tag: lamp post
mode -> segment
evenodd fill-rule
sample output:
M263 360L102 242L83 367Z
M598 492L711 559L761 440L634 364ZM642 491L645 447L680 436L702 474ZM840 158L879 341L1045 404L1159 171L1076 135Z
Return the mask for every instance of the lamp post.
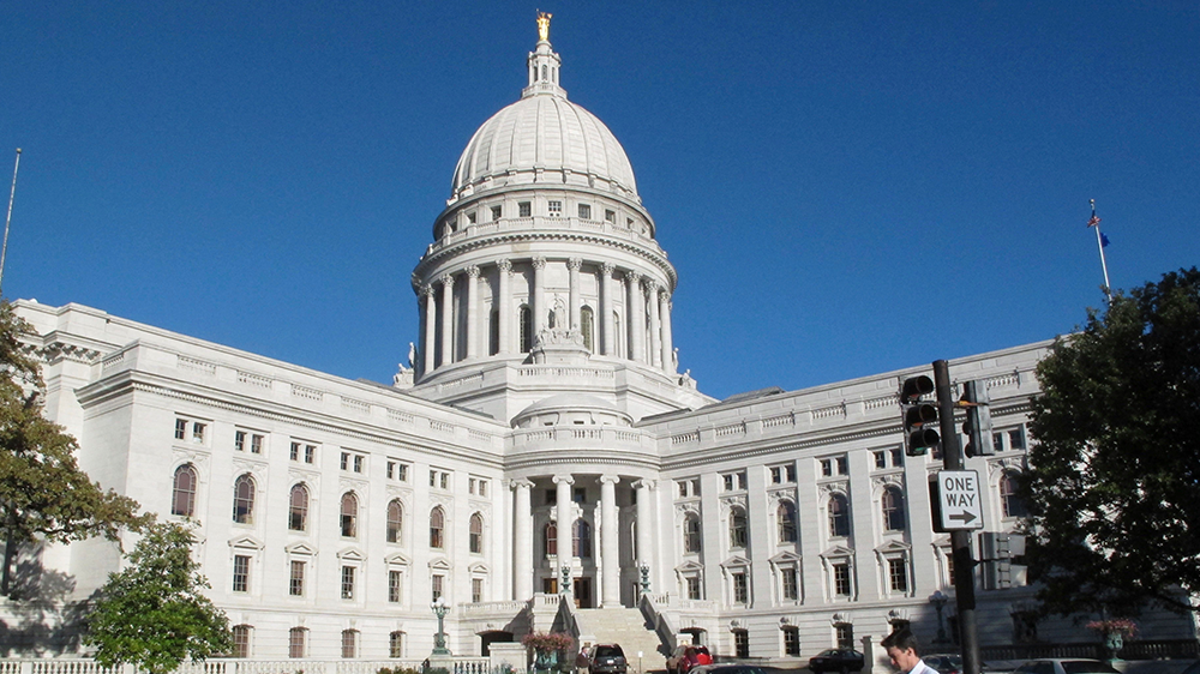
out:
M446 636L443 628L444 622L444 617L451 608L449 603L445 601L444 597L440 596L429 605L438 619L438 630L435 636L435 645L431 655L436 656L448 656L452 655L451 651L446 647Z
M937 613L938 625L937 635L933 642L936 644L943 644L948 642L944 626L943 613L944 606L950 598L939 590L929 596L929 601L934 607Z

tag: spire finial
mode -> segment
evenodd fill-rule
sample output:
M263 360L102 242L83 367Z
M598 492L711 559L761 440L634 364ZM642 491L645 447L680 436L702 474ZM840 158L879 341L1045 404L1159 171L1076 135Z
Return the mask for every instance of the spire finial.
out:
M548 42L550 22L552 15L551 13L543 12L539 10L537 13L537 22L539 38L539 41Z

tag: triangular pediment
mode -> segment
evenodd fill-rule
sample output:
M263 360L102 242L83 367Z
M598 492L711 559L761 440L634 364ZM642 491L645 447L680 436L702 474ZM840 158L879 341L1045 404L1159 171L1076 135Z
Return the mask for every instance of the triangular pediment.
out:
M337 557L342 560L349 561L362 562L365 558L365 556L361 550L355 547L350 547L342 550L337 553Z
M821 553L821 558L839 558L851 556L854 554L854 550L842 545L834 545Z
M401 553L397 552L389 555L384 558L385 563L392 566L408 566L412 563L408 557Z
M801 562L802 558L801 556L789 551L784 551L770 558L769 560L772 564L776 565L797 564Z
M285 547L285 552L292 555L316 556L317 552L316 548L305 542L300 542L298 543L294 543Z
M703 565L691 560L689 560L675 567L675 571L681 573L691 573L703 571Z
M724 568L742 568L750 566L750 562L746 557L739 555L735 555L720 564Z
M875 551L880 554L899 553L905 553L911 550L911 546L901 541L893 540L884 543L876 548Z
M263 542L254 536L248 535L243 535L230 540L228 545L232 548L244 549L261 550L264 546Z
M433 559L429 563L429 568L435 570L447 571L452 568L447 559L443 557Z
M481 562L477 562L472 564L468 568L469 572L477 574L487 574L491 572L487 564Z

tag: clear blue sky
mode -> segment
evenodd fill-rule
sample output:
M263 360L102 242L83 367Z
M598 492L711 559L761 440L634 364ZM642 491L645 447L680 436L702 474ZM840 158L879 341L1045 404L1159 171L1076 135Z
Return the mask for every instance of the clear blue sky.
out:
M683 367L715 397L773 385L794 389L1046 339L1072 330L1101 299L1101 274L1087 200L1098 201L1113 286L1127 289L1200 261L1200 2L1057 2L1008 0L924 2L461 2L56 2L9 0L0 4L0 184L9 185L14 148L23 148L3 294L58 305L69 302L342 376L388 381L417 335L417 305L408 280L445 200L456 160L476 127L520 95L526 55L536 43L535 8L555 13L550 39L564 60L562 81L571 98L604 119L630 155L642 196L680 278L673 319Z

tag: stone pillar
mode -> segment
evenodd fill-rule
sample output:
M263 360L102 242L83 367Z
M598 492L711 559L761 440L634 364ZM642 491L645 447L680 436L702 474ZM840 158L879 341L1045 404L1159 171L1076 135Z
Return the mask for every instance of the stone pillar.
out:
M644 339L644 313L642 301L643 297L640 285L640 277L636 272L630 271L625 273L628 294L627 309L627 322L629 330L629 359L638 362L642 362L644 357L643 343Z
M533 483L525 478L511 481L515 494L513 531L514 569L514 600L524 601L533 597L534 539L532 528L531 503L531 490Z
M615 268L613 264L606 262L600 266L601 280L600 315L598 325L600 331L599 338L599 348L597 352L603 355L615 355L615 335L613 321L613 280L612 275Z
M552 478L556 486L557 536L557 554L556 563L558 568L556 573L564 566L572 565L573 552L572 548L573 538L573 508L572 493L573 477L569 475L559 475ZM568 591L572 588L560 588L560 593Z
M510 260L502 259L497 262L499 276L497 296L494 301L498 311L498 352L502 354L513 351L511 342L513 309L513 303L511 297L511 287L512 265Z
M678 365L675 361L670 315L671 307L670 297L665 288L660 295L660 305L659 318L661 327L662 343L662 364L664 372L671 374L676 373Z
M423 376L429 375L436 367L435 357L437 348L436 337L437 330L435 293L431 284L426 284L421 290L425 305L423 357Z
M580 277L580 271L582 263L581 258L573 257L568 260L569 278L569 321L571 330L577 330L581 329L581 311L582 305L581 300Z
M479 328L480 323L478 315L479 289L480 270L478 266L472 265L467 268L467 291L466 358L471 359L478 357Z
M605 475L600 478L601 488L601 529L602 601L602 608L620 607L620 568L619 545L618 516L616 502L616 485L620 480L619 476Z
M647 361L651 366L660 367L664 365L661 360L661 344L659 302L659 287L656 281L647 279L647 298L650 322L649 330L650 340L649 351Z
M442 289L441 307L442 311L441 330L441 359L439 365L446 365L454 362L453 341L454 329L453 292L454 277L450 274L446 274L441 277Z
M532 325L533 334L530 341L535 343L538 335L546 328L546 317L547 309L545 297L545 271L546 261L544 257L536 257L532 259L533 275L533 299L531 303Z
M643 479L633 483L637 496L637 506L636 510L637 522L637 561L639 565L652 565L653 559L652 529L654 516L653 501L655 494L653 481Z

